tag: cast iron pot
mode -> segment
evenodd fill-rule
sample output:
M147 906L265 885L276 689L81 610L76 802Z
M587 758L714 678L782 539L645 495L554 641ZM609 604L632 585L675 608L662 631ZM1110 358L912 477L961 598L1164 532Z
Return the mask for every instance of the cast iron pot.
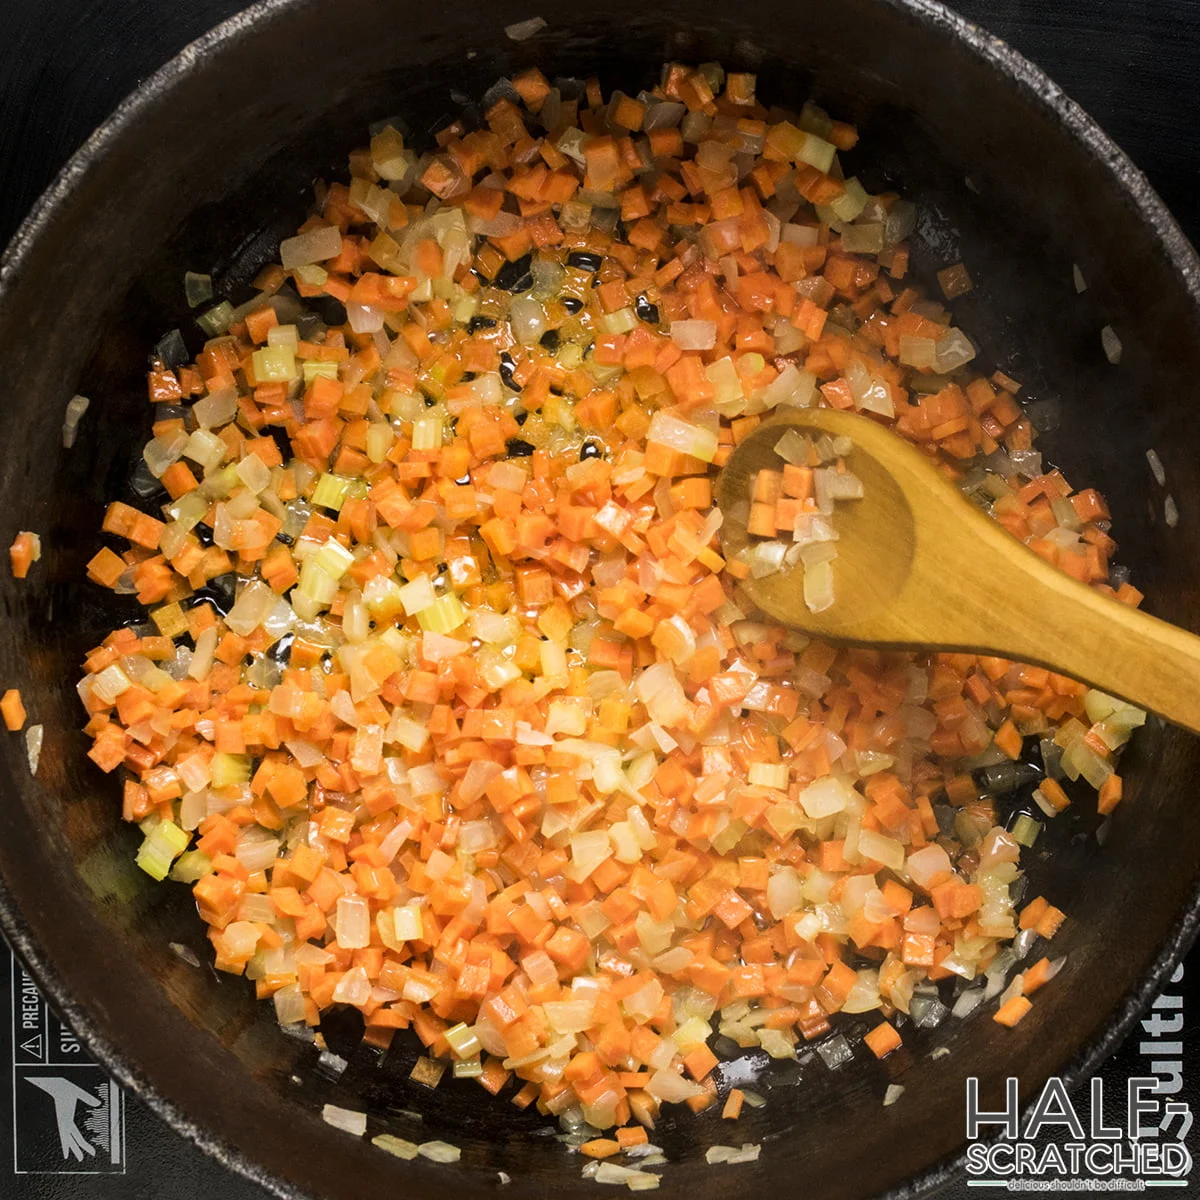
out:
M757 71L760 95L797 107L809 95L865 131L850 160L872 191L893 186L922 207L915 257L919 274L965 259L980 286L955 309L991 361L1022 382L1046 452L1078 486L1101 485L1111 501L1122 557L1157 614L1187 627L1200 628L1200 490L1193 486L1200 439L1191 397L1200 370L1196 257L1141 175L1051 82L1001 43L926 0L611 3L547 16L549 27L518 44L503 29L540 11L516 0L461 7L376 0L279 0L258 5L201 39L145 84L73 159L15 239L0 269L0 507L4 545L20 527L40 532L45 555L26 583L0 583L6 629L0 679L20 685L47 738L36 780L30 778L20 737L0 738L0 915L5 931L58 1008L116 1076L196 1144L280 1196L351 1199L401 1187L408 1196L491 1196L507 1171L512 1195L593 1196L594 1189L540 1119L461 1081L429 1093L406 1079L418 1049L405 1035L383 1058L357 1043L361 1028L344 1016L327 1022L328 1044L350 1064L340 1078L320 1065L313 1045L282 1034L246 982L186 963L171 942L211 958L186 888L154 884L132 865L138 831L119 823L119 784L89 764L74 686L82 653L136 608L84 582L105 500L124 495L151 417L143 389L147 350L176 325L198 346L180 286L184 270L212 270L219 294L244 299L248 281L305 214L315 176L337 173L371 121L399 113L417 136L528 63L635 91L669 58ZM728 1070L769 1096L733 1130L714 1116L667 1115L654 1135L671 1157L660 1195L726 1197L771 1189L824 1198L927 1194L952 1177L963 1149L964 1078L979 1076L985 1103L995 1108L1012 1073L1026 1101L1051 1073L1084 1080L1128 1029L1195 933L1200 808L1191 800L1200 742L1152 721L1125 759L1126 797L1101 841L1082 801L1040 841L1029 883L1073 916L1052 947L1067 965L1014 1032L978 1017L944 1024L879 1065L863 1052L835 1073L817 1059L770 1071L753 1055ZM441 1137L464 1148L459 1166L400 1161L321 1122L325 1101L369 1112L372 1128L420 1141ZM1152 445L1159 451L1181 512L1178 528L1167 528L1142 455ZM732 1139L763 1142L760 1161L735 1168L706 1168L704 1146ZM93 398L75 449L59 441L64 405L76 390ZM1125 349L1117 368L1101 355L1100 328L1116 329ZM897 1104L881 1107L888 1081L905 1085ZM1075 296L1073 262L1090 286Z

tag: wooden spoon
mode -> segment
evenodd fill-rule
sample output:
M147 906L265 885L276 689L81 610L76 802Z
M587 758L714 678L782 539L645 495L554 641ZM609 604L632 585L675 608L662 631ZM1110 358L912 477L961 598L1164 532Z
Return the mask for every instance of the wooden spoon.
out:
M1200 638L1103 595L1045 562L969 501L936 470L929 457L884 426L857 414L827 409L791 409L764 422L737 446L719 478L718 502L724 515L721 538L728 558L752 542L746 530L751 482L759 469L783 466L773 447L789 427L811 435L847 436L854 442L846 464L863 482L864 498L838 502L833 522L838 533L834 604L822 613L810 612L803 599L801 566L742 583L743 589L762 611L780 622L832 642L891 649L931 648L994 655L1044 666L1137 704L1195 732L1200 732Z

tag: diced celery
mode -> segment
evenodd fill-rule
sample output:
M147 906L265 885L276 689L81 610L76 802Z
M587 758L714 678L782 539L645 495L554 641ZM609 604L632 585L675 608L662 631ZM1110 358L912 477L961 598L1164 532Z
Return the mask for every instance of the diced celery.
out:
M270 382L290 382L296 375L295 354L291 347L285 345L273 347L269 346L252 354L252 368L257 383Z
M335 581L340 580L354 561L353 553L332 537L315 553L309 561Z
M443 431L443 422L441 416L422 416L413 421L412 444L412 449L424 451L437 449L442 445Z
M147 840L138 851L135 860L137 866L157 881L165 880L171 865L171 860L154 851Z
M788 765L783 763L776 764L770 763L751 763L748 775L750 785L763 786L779 790L786 790L788 783Z
M136 863L143 871L160 881L165 878L173 862L186 848L190 839L190 835L171 821L161 821L146 837L136 857Z
M330 473L323 473L319 478L312 496L312 503L339 512L354 483L353 478Z
M828 173L833 163L836 147L831 143L811 133L806 133L797 153L797 160L807 163L823 173Z
M250 778L250 760L246 755L217 753L213 755L211 766L211 783L214 788L221 788L248 782Z
M299 594L319 606L331 603L337 592L337 581L317 563L315 557L306 558L301 568L297 589Z
M330 361L314 361L308 360L302 362L302 371L305 383L310 383L318 377L337 379L338 375L338 363Z
M297 327L293 324L282 324L271 327L268 331L267 342L269 347L276 347L285 346L295 351L299 340Z
M443 1036L449 1044L457 1057L461 1059L468 1059L479 1054L482 1048L480 1041L471 1027L461 1022L444 1032Z
M843 193L831 201L829 206L841 221L850 222L856 219L866 206L869 196L855 176L854 177L845 181L845 189Z
M447 634L462 625L466 618L466 614L457 596L451 592L436 599L433 604L419 611L417 615L421 628L427 632Z
M198 850L192 850L184 853L175 863L170 872L170 878L178 882L193 883L209 873L213 867L209 856Z
M638 318L635 311L632 307L624 307L606 315L600 319L599 323L603 331L610 334L621 334L631 332L638 324Z
M1012 830L1013 837L1021 846L1032 847L1036 841L1042 827L1041 823L1025 813L1017 818Z
M228 330L234 319L235 312L233 306L227 301L224 300L195 319L200 328L211 337L218 337L222 335Z
M326 283L328 276L326 269L316 264L299 265L293 269L296 279L301 283L309 286L320 287Z
M429 577L422 574L410 582L398 588L399 599L404 608L405 613L410 616L418 613L434 604L436 597Z

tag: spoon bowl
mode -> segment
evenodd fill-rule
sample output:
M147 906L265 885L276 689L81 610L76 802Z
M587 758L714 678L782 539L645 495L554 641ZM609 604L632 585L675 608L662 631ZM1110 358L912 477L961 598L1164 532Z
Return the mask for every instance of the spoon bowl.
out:
M834 603L822 612L811 612L804 601L802 565L742 581L743 592L763 612L782 623L833 642L885 649L931 649L992 655L1043 666L1128 700L1200 733L1200 638L1137 610L1072 577L1034 553L967 498L930 455L872 418L846 411L810 407L774 413L738 444L721 474L716 497L723 513L722 542L726 558L733 558L754 541L746 528L752 483L759 470L780 468L776 445L789 428L814 436L848 437L853 443L846 465L863 483L863 498L838 504L834 525L838 535Z
M802 590L803 567L798 566L742 583L743 589L759 608L774 618L813 635L840 642L883 645L879 635L895 624L895 637L886 639L888 646L909 648L924 644L919 632L909 637L900 626L895 601L910 580L915 564L916 527L903 476L898 478L889 453L911 449L882 427L864 417L833 410L809 409L772 417L739 444L722 473L718 487L718 502L726 518L722 527L723 547L728 558L754 543L745 526L752 480L760 469L779 469L780 460L774 448L789 427L815 436L850 437L855 446L846 459L849 469L863 481L864 498L838 505L835 522L839 538L836 565L837 599L832 607L816 614L805 606ZM881 458L872 447L880 434L885 457ZM922 461L916 464L920 477L928 469Z

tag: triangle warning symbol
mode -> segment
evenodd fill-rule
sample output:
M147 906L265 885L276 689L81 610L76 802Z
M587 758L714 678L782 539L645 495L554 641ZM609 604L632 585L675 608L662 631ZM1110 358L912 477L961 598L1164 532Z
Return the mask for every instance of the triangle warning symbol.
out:
M26 1041L20 1045L20 1049L28 1053L36 1056L40 1058L43 1052L42 1047L42 1036L40 1033Z

